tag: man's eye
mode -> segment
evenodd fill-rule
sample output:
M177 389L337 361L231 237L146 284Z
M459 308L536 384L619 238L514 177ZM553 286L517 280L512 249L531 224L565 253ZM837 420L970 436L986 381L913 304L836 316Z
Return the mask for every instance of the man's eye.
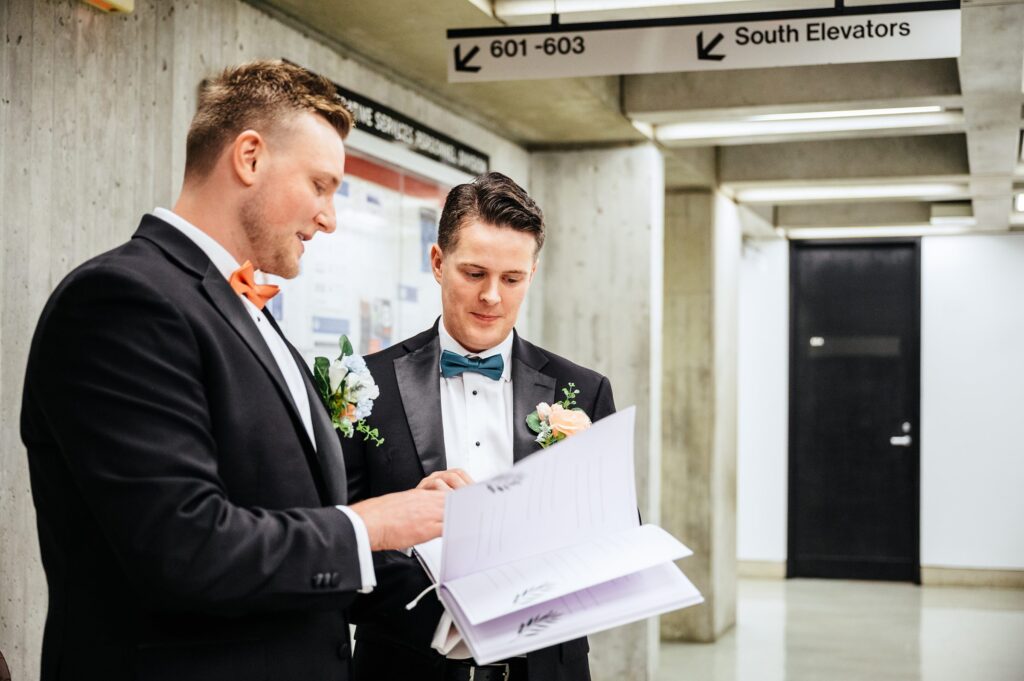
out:
M324 186L320 183L315 181L314 185L316 190L317 195L321 195L323 194L325 190Z
M467 276L472 279L480 279L485 275L481 272L469 272L468 271Z
M507 279L506 277L506 283L513 285L517 284L522 280L519 278L508 277Z

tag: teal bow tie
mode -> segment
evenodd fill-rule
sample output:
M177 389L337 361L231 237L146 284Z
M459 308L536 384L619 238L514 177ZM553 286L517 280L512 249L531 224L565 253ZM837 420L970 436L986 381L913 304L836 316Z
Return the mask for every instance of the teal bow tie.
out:
M465 357L456 353L446 350L441 354L440 365L442 376L446 378L456 377L466 372L475 372L493 380L500 380L504 367L503 357L499 354L484 358Z

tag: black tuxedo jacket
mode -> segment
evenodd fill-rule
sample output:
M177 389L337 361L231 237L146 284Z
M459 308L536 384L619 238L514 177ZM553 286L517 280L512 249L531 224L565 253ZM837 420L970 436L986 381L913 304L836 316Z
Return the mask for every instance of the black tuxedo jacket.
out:
M447 468L440 401L439 367L440 349L437 323L433 328L365 359L381 391L369 421L386 440L379 449L359 436L343 442L350 498L356 500L413 488L427 475ZM374 554L378 586L372 594L357 599L352 611L356 629L355 677L361 681L419 672L406 678L439 678L443 658L429 647L443 608L435 596L426 598L410 613L403 606L431 583L416 560L394 551ZM525 420L540 402L552 403L563 399L562 389L572 381L581 392L576 404L595 421L615 412L611 387L607 378L525 341L515 334L511 353L513 392L514 461L518 461L541 448ZM585 637L527 655L531 681L589 679L588 642Z
M316 440L314 449L278 367L242 301L201 250L173 227L147 214L131 241L78 267L57 287L43 310L29 354L20 427L28 455L49 604L43 644L42 679L156 680L346 680L351 663L345 610L361 583L354 531L348 519L332 505L347 502L343 456L336 436L304 369Z

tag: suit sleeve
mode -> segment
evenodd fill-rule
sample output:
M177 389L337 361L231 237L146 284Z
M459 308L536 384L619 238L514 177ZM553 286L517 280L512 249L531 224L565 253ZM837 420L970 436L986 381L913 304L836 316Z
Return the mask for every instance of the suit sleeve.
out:
M177 308L134 272L96 268L79 272L48 304L31 350L25 397L56 446L50 451L63 458L78 495L63 502L84 504L79 512L92 514L124 570L140 591L166 607L224 613L301 608L336 608L345 605L361 584L355 537L350 521L334 508L273 510L240 507L230 501L218 472L217 448L204 385L204 357L193 329ZM253 419L258 419L258 396L243 397L253 401Z

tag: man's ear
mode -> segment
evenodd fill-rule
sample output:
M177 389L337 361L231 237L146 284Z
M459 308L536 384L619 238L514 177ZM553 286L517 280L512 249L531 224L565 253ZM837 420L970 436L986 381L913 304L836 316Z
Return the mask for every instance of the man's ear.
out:
M443 252L437 243L431 245L430 254L430 261L435 280L440 284L441 280L443 260Z
M252 129L241 132L235 139L231 147L230 154L231 166L239 180L246 188L256 183L256 174L265 161L266 145L262 136Z

